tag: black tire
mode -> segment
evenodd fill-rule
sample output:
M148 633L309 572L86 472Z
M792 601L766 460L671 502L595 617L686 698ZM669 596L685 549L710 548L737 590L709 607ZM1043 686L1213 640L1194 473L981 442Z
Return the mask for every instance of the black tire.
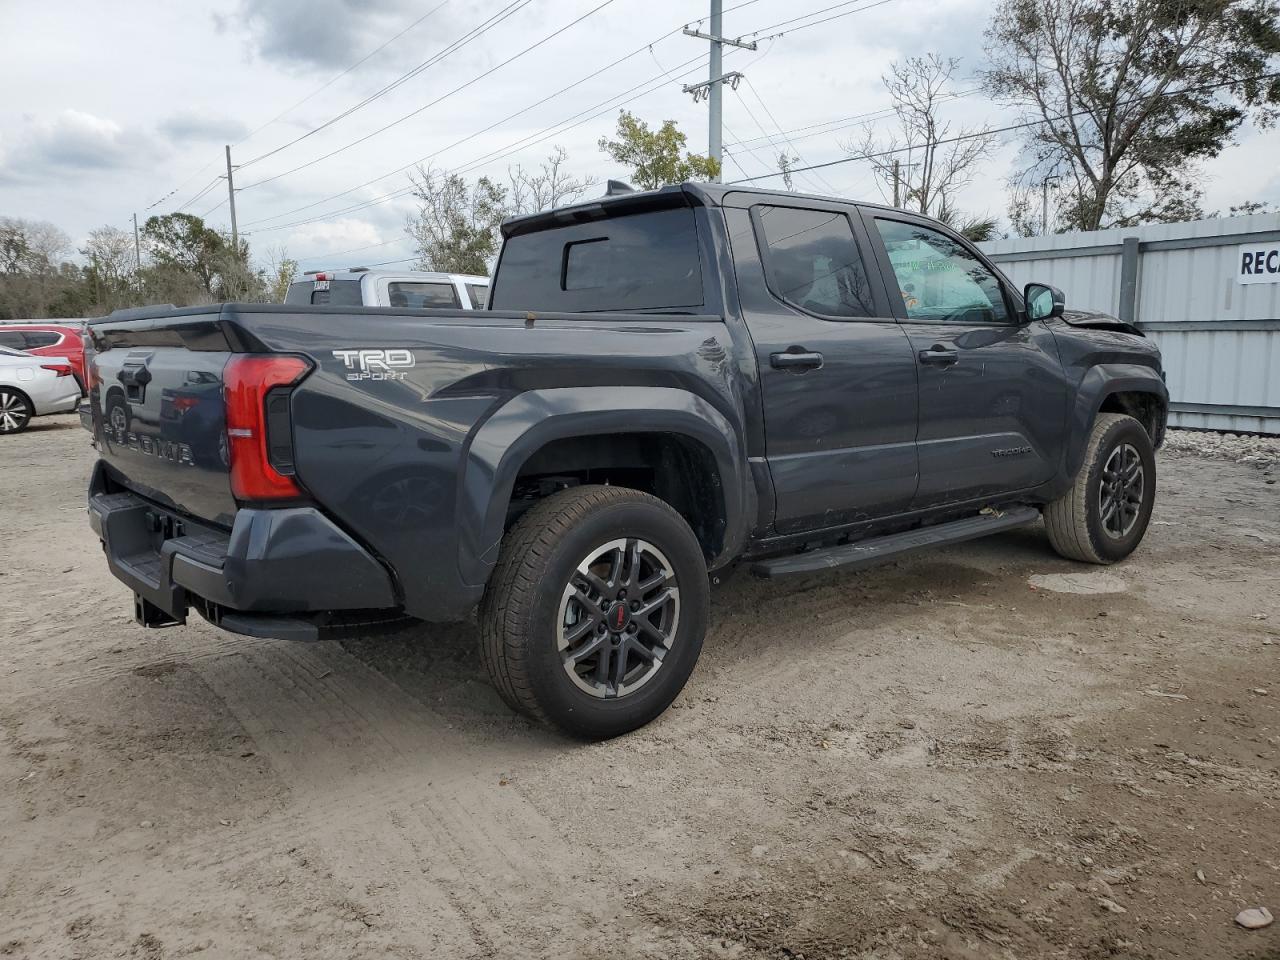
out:
M481 653L490 677L507 704L527 716L576 737L594 740L610 738L641 727L662 713L682 690L700 654L709 614L709 582L703 553L689 525L670 506L649 494L622 487L582 486L556 493L529 509L505 536L498 561L480 608ZM619 552L616 542L624 542L622 566L605 579L579 569L601 551ZM613 647L577 662L575 652L587 649L597 639ZM615 687L598 681L611 664L623 673ZM561 647L563 638L585 627L580 646ZM598 601L613 595L590 584L611 588L620 583L621 598L606 603ZM649 640L650 636L663 636L664 623L670 626L669 644ZM617 613L618 634L613 632L612 611ZM665 564L671 576L658 581ZM650 601L661 606L646 614Z
M35 412L30 400L23 392L11 387L0 387L0 434L16 434L22 432L28 428Z
M1072 486L1064 495L1043 508L1043 519L1054 550L1065 558L1097 564L1110 564L1127 558L1141 542L1149 523L1156 491L1156 464L1151 438L1139 421L1129 416L1111 413L1100 413L1097 417L1085 451L1084 460ZM1141 483L1140 491L1123 485L1134 481L1127 478L1130 474Z

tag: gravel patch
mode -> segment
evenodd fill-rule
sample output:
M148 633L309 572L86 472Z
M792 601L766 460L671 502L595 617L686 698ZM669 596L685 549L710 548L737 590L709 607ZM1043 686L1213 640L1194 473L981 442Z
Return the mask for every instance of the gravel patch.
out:
M1170 453L1265 466L1280 464L1280 437L1180 429L1169 429L1163 449Z

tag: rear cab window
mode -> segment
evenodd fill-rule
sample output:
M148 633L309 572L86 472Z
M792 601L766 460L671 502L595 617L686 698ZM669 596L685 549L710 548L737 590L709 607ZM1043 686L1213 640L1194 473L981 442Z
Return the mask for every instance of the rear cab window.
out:
M581 223L555 225L510 237L506 241L490 293L490 309L577 312L623 312L656 310L698 312L705 304L695 211L687 205L662 209L645 210Z
M461 306L455 286L449 282L391 281L387 286L388 305L397 308L418 309L441 308L456 308Z
M360 280L329 280L321 281L305 280L295 282L290 285L285 298L285 304L359 306L363 304Z

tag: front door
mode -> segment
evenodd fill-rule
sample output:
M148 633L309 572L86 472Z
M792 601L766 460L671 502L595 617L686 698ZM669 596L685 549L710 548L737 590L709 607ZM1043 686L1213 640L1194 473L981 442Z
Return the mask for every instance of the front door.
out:
M1069 393L1052 333L1041 322L1027 322L1017 299L1000 278L964 241L931 223L896 213L866 212L867 229L881 240L878 249L891 296L899 295L895 307L910 340L919 378L919 441L920 481L912 506L916 510L1031 488L1051 478L1060 460Z
M917 480L915 434L917 417L916 370L910 342L890 310L883 288L862 256L870 245L856 212L844 205L813 200L759 203L757 197L740 194L727 202L726 216L735 263L739 301L755 349L760 382L765 453L775 492L775 531L780 534L846 525L903 512L914 498Z

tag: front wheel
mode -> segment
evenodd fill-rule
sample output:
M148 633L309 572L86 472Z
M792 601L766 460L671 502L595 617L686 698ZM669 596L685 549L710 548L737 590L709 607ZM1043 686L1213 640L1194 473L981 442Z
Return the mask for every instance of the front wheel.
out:
M1044 508L1043 515L1050 541L1056 552L1069 559L1099 564L1110 564L1128 557L1142 540L1150 520L1156 490L1156 467L1152 441L1144 427L1134 418L1121 414L1102 413L1097 416L1086 450L1084 460L1071 489L1061 497Z
M709 613L709 584L702 550L687 523L668 504L646 493L621 487L581 486L557 493L531 508L506 535L498 562L481 607L481 653L491 678L508 705L532 718L587 739L605 739L636 729L660 715L683 689L700 653Z
M29 425L34 413L31 403L23 394L13 389L0 387L0 434L13 434L21 432L26 429Z

